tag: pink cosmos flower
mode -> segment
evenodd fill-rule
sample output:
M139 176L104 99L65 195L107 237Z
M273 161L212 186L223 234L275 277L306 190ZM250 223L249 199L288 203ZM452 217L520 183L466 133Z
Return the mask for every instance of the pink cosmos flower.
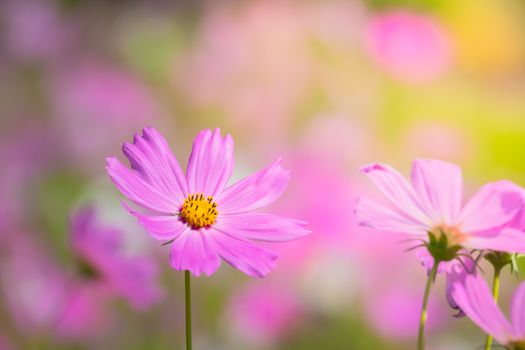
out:
M120 191L133 202L144 208L142 212L125 205L129 212L135 216L153 238L171 243L170 264L176 270L188 270L198 277L202 272L209 276L215 272L223 259L234 267L251 276L263 277L275 267L276 253L251 241L287 241L306 235L305 222L268 214L251 212L271 203L281 195L288 184L289 172L281 169L280 158L266 168L230 186L226 186L234 168L233 139L228 135L223 138L219 129L201 131L195 139L185 175L164 138L154 128L145 128L142 135L135 135L133 144L127 143L123 144L123 151L130 162L131 170L114 157L107 158L107 172Z
M513 350L525 349L525 281L519 285L512 298L510 309L510 323L495 302L489 289L482 277L477 274L465 274L453 284L451 294L457 304L466 315L483 330L487 333L492 335L498 342L507 348Z
M359 198L356 208L359 224L381 230L399 232L426 240L429 232L437 236L445 235L450 246L457 246L483 250L491 250L511 252L525 252L525 233L514 229L503 229L520 211L524 203L523 189L509 181L500 181L486 184L463 206L463 184L461 170L457 165L437 160L419 159L414 161L411 174L412 182L408 182L396 171L389 166L378 164L367 165L361 169L389 201L391 206L384 206L366 198Z
M71 239L72 247L78 261L80 271L87 288L99 287L105 290L110 294L118 295L128 300L132 306L138 309L145 309L160 299L163 294L156 282L158 271L156 264L146 257L127 257L122 250L122 232L114 228L101 226L95 221L95 213L93 207L87 207L76 214L72 220L72 235Z

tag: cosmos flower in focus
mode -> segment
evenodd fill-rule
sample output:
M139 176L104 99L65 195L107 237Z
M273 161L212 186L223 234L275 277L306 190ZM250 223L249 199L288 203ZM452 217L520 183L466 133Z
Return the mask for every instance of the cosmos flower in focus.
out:
M278 255L271 250L252 241L289 241L305 235L310 231L305 229L306 222L253 211L271 203L281 195L287 186L290 172L281 169L280 158L267 167L232 185L226 186L234 168L233 141L229 135L222 137L219 129L201 131L195 139L185 175L164 138L154 128L145 128L142 135L135 135L133 144L125 143L122 150L131 164L131 170L114 157L107 158L107 171L113 182L124 195L144 209L138 211L126 205L129 210L154 238L171 244L170 263L175 270L188 270L198 277L202 272L209 276L219 268L222 259L246 274L256 277L263 277L273 269Z
M381 230L404 233L427 242L427 249L432 256L437 257L435 249L441 249L440 244L444 243L445 256L440 256L439 261L451 261L462 248L511 252L525 252L525 235L520 230L504 228L513 220L521 210L524 202L522 188L508 181L500 181L486 184L463 206L463 182L460 168L453 164L437 160L418 159L414 161L411 174L412 182L406 181L397 171L386 165L374 164L363 167L362 171L374 184L390 202L390 206L381 205L367 198L360 198L355 209L359 219L359 224Z
M489 289L482 277L478 274L473 273L464 275L453 284L451 294L457 304L466 315L484 331L492 336L501 344L506 348L512 350L520 350L525 349L525 282L522 282L514 293L510 307L510 323L495 302Z

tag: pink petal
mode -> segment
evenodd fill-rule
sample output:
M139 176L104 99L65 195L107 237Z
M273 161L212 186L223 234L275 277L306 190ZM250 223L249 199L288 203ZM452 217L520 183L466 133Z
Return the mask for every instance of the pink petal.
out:
M208 276L212 275L220 267L220 259L217 253L217 248L214 242L210 237L210 231L205 229L198 231L187 228L173 243L170 254L170 265L176 270L190 270L195 276L199 276L202 272Z
M454 300L464 313L484 331L494 336L500 343L505 344L509 339L512 333L512 328L499 308L493 301L491 293L482 277L478 275L467 274L463 281L458 281L453 284L451 294Z
M419 222L422 226L429 227L432 223L428 214L424 212L415 192L411 186L399 173L389 166L378 164L371 164L360 169L373 183L384 196L396 207L397 211L407 217L411 218L411 221Z
M188 188L190 193L202 193L207 196L215 196L222 191L229 179L233 170L234 164L233 148L234 150L233 140L229 134L222 138L218 127L212 134L210 130L204 130L199 133L194 141L192 150L188 164L187 175Z
M143 136L135 134L133 144L127 143L123 144L123 152L129 160L133 169L137 171L144 180L161 192L176 200L178 203L182 203L184 199L188 194L186 180L178 162L172 152L162 135L152 128L143 128Z
M406 217L399 213L391 209L376 203L375 202L363 197L358 199L356 204L355 211L359 221L359 225L370 227L379 230L389 231L417 235L422 235L426 236L428 228L424 225L416 220Z
M425 208L425 212L429 214L433 222L453 223L460 212L462 203L463 184L461 168L454 164L438 160L422 159L418 159L413 162L412 173L412 183L414 188L418 195L421 205Z
M521 208L524 202L522 193L519 187L508 181L499 181L484 185L469 201L464 207L457 221L461 226L461 231L469 233L483 231L495 231L512 220Z
M251 211L265 206L271 203L283 193L288 184L290 173L280 167L281 159L277 159L274 163L227 188L220 194L217 200L219 212L225 214L233 214Z
M124 166L120 161L113 157L111 157L106 159L107 163L106 169L113 182L117 187L121 193L137 204L152 210L163 213L174 213L178 211L179 207L176 202L143 180L141 178L138 173Z
M256 244L236 236L230 232L226 233L218 230L213 229L212 237L216 244L219 255L228 263L235 268L252 277L263 277L275 268L275 262L278 256L275 252Z
M525 339L525 282L522 282L518 287L514 293L511 303L511 307L510 314L512 322L516 332L516 336L521 339Z
M187 225L182 222L178 216L170 215L145 215L138 212L125 203L122 203L131 214L137 218L140 224L144 226L149 234L155 239L163 241L168 241L176 238L183 232Z
M450 306L454 309L458 311L458 314L454 317L461 317L465 316L464 312L456 302L452 294L453 288L456 283L464 283L465 279L468 274L476 274L476 268L472 259L472 258L461 257L462 263L458 261L454 260L449 262L442 262L443 266L448 270L446 276L446 287L445 285L446 298ZM429 253L430 258L433 260Z
M470 235L468 240L465 244L472 248L483 250L492 250L513 253L525 253L525 232L514 228L506 227L499 232L490 236L482 235L475 235L477 234Z
M226 232L233 232L238 236L248 239L279 242L293 240L301 237L311 232L306 229L306 222L282 217L270 214L254 213L242 213L244 214L220 215L215 226L219 230Z

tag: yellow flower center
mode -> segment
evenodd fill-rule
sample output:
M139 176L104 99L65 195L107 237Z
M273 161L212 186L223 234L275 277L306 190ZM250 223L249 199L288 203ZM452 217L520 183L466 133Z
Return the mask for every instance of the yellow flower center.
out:
M218 214L217 205L213 200L212 196L205 197L203 194L192 194L187 197L184 202L181 209L180 214L184 222L185 222L194 229L206 228L209 227L215 223Z

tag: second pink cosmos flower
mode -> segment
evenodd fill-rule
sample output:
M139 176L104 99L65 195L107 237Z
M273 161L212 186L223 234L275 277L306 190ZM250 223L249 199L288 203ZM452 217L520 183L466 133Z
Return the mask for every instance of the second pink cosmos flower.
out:
M258 213L253 211L270 204L282 194L288 184L289 172L281 168L279 159L267 167L230 186L226 186L234 169L233 140L229 135L222 137L219 129L201 131L195 139L185 175L165 140L154 128L145 128L142 135L135 134L133 144L127 143L123 144L123 151L130 163L131 170L114 157L107 158L107 172L120 191L133 202L143 208L141 212L125 205L155 239L171 243L170 262L175 270L188 270L197 276L201 274L211 275L219 268L222 259L250 276L263 277L275 267L276 253L253 241L284 241L296 239L308 233L305 222L269 214Z
M456 244L473 249L512 252L525 252L525 236L522 231L507 226L522 209L524 202L523 189L509 181L500 181L486 184L467 202L463 205L463 180L460 168L456 165L443 161L427 159L417 159L413 164L410 183L392 168L386 165L374 164L365 166L361 170L390 202L390 206L384 206L366 198L360 198L355 209L361 225L381 230L405 233L418 238L427 239L428 233L447 235L449 244Z

